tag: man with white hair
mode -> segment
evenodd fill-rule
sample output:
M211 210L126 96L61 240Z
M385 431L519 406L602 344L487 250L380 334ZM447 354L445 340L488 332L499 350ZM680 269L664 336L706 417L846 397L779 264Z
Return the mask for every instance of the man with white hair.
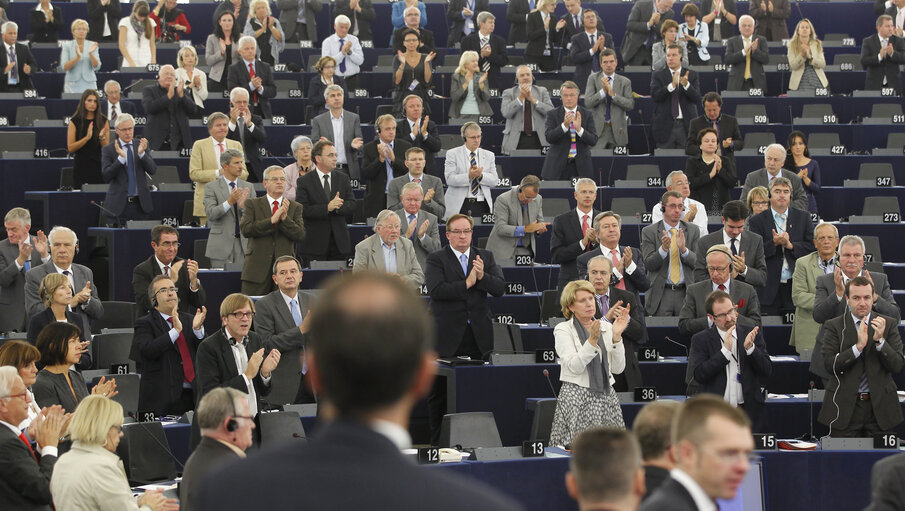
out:
M0 332L25 331L27 317L25 313L24 298L25 274L32 268L40 265L49 260L48 242L44 232L39 230L34 236L30 235L31 223L30 212L26 209L17 207L11 209L4 218L4 226L8 237L0 242Z
M391 210L385 209L378 213L374 230L375 234L366 238L355 246L355 256L353 264L353 272L364 271L374 271L395 274L413 284L418 285L424 283L424 274L415 253L412 241L406 237L400 236L401 230L401 222L399 216Z
M576 201L577 207L554 218L551 237L551 262L560 266L557 288L561 291L568 282L584 277L584 275L579 276L577 269L577 258L595 249L597 243L594 220L601 212L594 207L597 197L597 185L591 178L582 178L577 180L574 186L574 197Z
M72 263L78 248L78 238L71 229L61 226L55 226L48 235L48 240L51 257L47 262L28 271L25 277L25 312L30 317L44 310L45 306L39 295L39 287L45 276L51 273L61 273L67 277L74 292L70 305L71 310L82 316L83 324L79 325L85 333L90 332L90 322L103 317L104 307L98 296L94 282L92 270L86 266Z
M690 185L687 177L682 170L676 170L668 174L665 181L667 191L678 191L684 198L684 209L683 220L689 223L696 225L700 230L700 235L704 236L708 234L708 218L705 206L698 201L690 198ZM662 220L663 212L658 202L651 211L652 215L651 223L656 223Z
M725 62L731 66L729 76L727 90L736 91L746 91L752 88L757 88L766 93L766 76L763 66L769 63L769 55L767 45L767 39L761 35L754 35L755 20L748 14L740 16L738 24L740 35L730 38L727 42Z
M1 27L4 51L0 52L0 65L4 71L0 76L0 92L18 92L35 88L31 79L31 73L38 67L28 45L17 43L18 26L15 22L7 21Z
M402 225L406 226L405 237L412 240L417 258L422 270L425 269L427 255L441 248L438 223L439 216L424 209L423 204L424 193L421 185L413 182L403 184L400 195L400 205L396 211Z
M250 106L252 112L265 119L269 119L273 115L268 99L276 96L276 88L273 77L273 71L270 65L256 58L257 46L256 40L251 36L242 36L238 42L238 52L240 56L240 60L231 65L228 71L227 89L231 90L237 87L245 88L250 94Z
M104 85L104 99L102 99L100 109L107 117L111 125L114 125L118 115L125 113L136 115L136 107L132 102L122 99L122 93L120 84L114 80L108 80Z
M792 188L792 198L791 207L808 212L808 199L799 176L795 173L782 168L786 157L786 150L781 144L775 143L768 146L764 152L765 168L751 172L747 175L740 198L741 202L746 202L749 191L754 187L761 186L769 188L769 182L778 177L785 177L790 181Z
M135 140L134 135L135 122L130 114L124 113L118 116L114 128L118 137L103 148L101 161L102 177L109 186L104 202L107 224L120 225L129 220L143 220L148 218L153 209L147 177L156 174L157 166L151 156L148 139Z
M195 113L196 107L190 88L184 88L184 82L176 79L175 70L172 65L165 65L160 68L156 84L149 85L144 88L142 98L142 105L147 117L147 124L144 131L148 138L150 150L170 150L177 151L181 148L190 149L193 143L188 123L189 117Z
M549 91L543 86L535 84L531 68L525 64L516 69L517 82L515 86L505 90L502 94L501 112L506 119L506 125L503 131L503 140L501 146L501 152L507 155L518 149L539 149L544 146L548 145L544 128L547 113L554 110Z
M340 15L335 18L334 25L335 33L326 38L322 44L321 55L333 57L336 62L335 74L344 78L349 91L361 88L359 77L360 67L364 62L364 54L358 37L349 33L351 26L351 21L346 15Z
M245 156L245 164L249 172L249 181L258 182L263 179L264 166L259 148L263 147L267 137L262 118L250 111L249 93L246 88L236 87L230 91L229 131L226 138L240 142Z

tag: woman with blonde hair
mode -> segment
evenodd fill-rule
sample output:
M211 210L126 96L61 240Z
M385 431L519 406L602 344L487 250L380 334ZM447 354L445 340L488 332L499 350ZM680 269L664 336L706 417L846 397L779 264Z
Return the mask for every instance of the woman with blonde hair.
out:
M345 94L348 92L344 79L340 76L335 74L337 64L335 59L331 56L321 56L313 66L318 75L312 77L309 82L308 89L308 105L312 106L311 119L327 111L325 104L324 92L327 87L334 84L343 88Z
M479 58L476 51L464 51L461 56L458 66L453 73L451 79L451 104L449 112L449 118L460 118L477 120L478 116L491 116L493 112L489 103L489 88L487 84L487 74L480 71L478 65Z
M746 219L746 230L748 227L747 221L755 215L764 211L770 207L769 196L769 192L767 188L763 186L758 186L751 189L748 194L746 201L749 212L748 219Z
M65 73L63 93L80 93L87 89L97 89L96 73L101 67L98 51L98 43L86 40L89 29L88 21L77 19L71 23L71 30L74 40L62 42L61 47L61 62Z
M196 50L190 44L180 49L177 56L177 68L175 71L177 83L181 82L184 83L186 89L190 89L195 103L197 107L196 111L197 117L200 117L204 107L204 101L208 98L207 77L204 72L197 68L198 60L198 56Z
M73 442L71 449L59 457L53 471L50 484L56 510L61 511L90 509L124 511L146 509L153 511L174 511L178 509L177 500L165 498L160 490L146 491L135 499L129 485L122 462L115 452L123 436L123 410L120 404L100 396L89 396L82 401L74 412L68 427L68 434Z
M27 341L32 344L36 344L36 340L41 330L46 326L55 322L67 322L80 328L84 332L88 326L82 316L69 309L74 297L68 277L60 273L48 273L39 285L39 296L47 309L33 316L29 322L27 332ZM83 362L91 362L87 358ZM88 340L83 337L80 341Z
M145 67L149 64L157 62L156 57L155 30L156 23L150 16L150 9L147 0L138 0L133 4L132 13L127 17L122 19L119 24L119 49L123 58L121 67Z
M279 21L271 13L269 2L265 0L253 0L249 7L249 16L244 28L244 35L249 35L255 37L257 44L257 55L259 59L272 66L279 62L279 55L285 47L285 35Z
M827 88L829 84L824 71L826 62L821 41L817 37L812 22L805 17L797 25L793 36L787 46L787 54L790 70L789 90L814 90L818 88Z

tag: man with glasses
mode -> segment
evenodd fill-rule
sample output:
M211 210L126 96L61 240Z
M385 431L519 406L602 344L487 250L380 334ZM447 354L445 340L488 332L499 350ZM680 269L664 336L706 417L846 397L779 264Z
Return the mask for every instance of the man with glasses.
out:
M437 352L442 359L464 356L479 360L493 349L493 329L487 295L502 296L505 291L505 282L502 271L496 263L492 252L472 246L473 222L471 216L455 214L448 219L446 226L446 236L450 245L430 254L426 260L425 281L437 327ZM438 445L441 421L446 409L445 377L437 379L428 401L432 441L431 445Z
M641 511L704 511L717 509L715 500L730 500L734 498L750 467L750 456L754 448L750 421L746 415L717 397L704 395L687 400L682 406L673 422L672 443L676 458L676 468L672 469L669 477L641 506Z
M206 294L198 277L198 262L191 259L186 260L177 256L177 251L180 246L178 230L171 226L163 224L151 228L151 247L155 254L136 266L133 270L132 281L136 305L142 313L149 312L153 307L151 301L147 295L148 286L156 276L161 275L168 277L173 281L176 287L181 311L190 313L203 306L206 301Z
M541 183L539 177L529 174L523 178L520 184L501 194L497 199L494 209L494 226L489 236L486 246L502 264L514 265L517 256L528 256L533 260L536 254L537 236L546 232L550 224L544 221L542 205L542 197L539 193Z
M696 246L699 235L699 229L681 218L684 214L683 195L677 191L666 191L661 198L662 221L654 223L644 228L641 233L641 254L651 281L651 286L645 298L645 306L649 316L678 316L684 303L686 286L695 282L693 271L698 255L691 249Z
M730 201L723 205L722 214L723 229L702 237L698 242L696 249L697 253L707 253L712 246L722 244L729 248L732 259L732 270L737 274L734 278L746 283L756 288L766 285L766 263L764 257L763 241L760 236L744 229L746 220L748 216L748 209L743 201ZM707 275L705 261L699 260L695 270L695 276L696 280L706 279Z
M212 389L220 387L230 387L247 394L250 417L256 417L260 408L260 398L269 394L272 386L272 372L279 364L281 356L279 349L265 349L261 336L250 330L255 314L254 303L249 296L239 293L233 293L224 299L220 307L220 314L223 327L202 341L198 348L196 358L196 368L199 392L196 397L201 397Z
M713 291L722 291L729 294L739 317L739 321L749 326L759 326L761 322L759 302L755 289L750 285L737 279L737 272L732 263L732 255L728 247L722 244L718 244L709 248L706 253L706 269L708 276L689 286L686 291L685 301L679 319L679 330L682 335L689 337L712 326L714 322L707 316L706 300Z
M148 140L143 138L139 141L134 139L134 118L128 114L120 114L116 120L115 128L118 138L103 148L101 165L103 180L110 184L104 201L105 214L108 226L121 226L128 220L146 220L154 209L146 177L156 173L157 167L151 156Z
M499 178L496 171L495 156L491 151L481 148L482 132L480 125L474 122L467 122L460 128L464 144L447 151L444 167L445 179L448 186L446 194L447 207L445 212L450 217L455 214L462 214L479 217L493 212L493 202L490 189L499 185Z
M677 191L682 195L684 210L683 220L697 226L700 232L700 236L704 236L708 234L708 218L705 206L698 201L690 198L690 185L687 177L682 170L676 170L668 174L665 181L667 191ZM656 223L662 220L663 216L663 212L660 204L656 204L652 210L652 218L651 223Z
M274 283L267 271L281 255L295 256L294 244L305 239L305 226L303 221L301 204L283 197L286 186L286 178L282 167L275 165L267 168L264 172L264 184L266 192L264 196L246 200L246 206L239 224L241 234L249 240L242 271L242 293L254 296L262 296L274 290Z
M149 313L135 320L135 333L133 341L132 354L141 364L138 410L152 412L158 417L165 415L180 415L194 408L196 380L195 373L195 354L199 345L205 336L203 324L206 317L206 307L196 308L194 315L179 311L178 290L173 280L165 275L156 275L146 289L145 295L154 308Z

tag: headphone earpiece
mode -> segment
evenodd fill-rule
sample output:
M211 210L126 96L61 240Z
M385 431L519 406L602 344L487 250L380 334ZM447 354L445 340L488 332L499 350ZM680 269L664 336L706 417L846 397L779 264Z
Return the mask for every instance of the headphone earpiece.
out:
M236 431L239 427L238 422L234 419L237 414L234 401L230 395L229 399L233 414L226 423L226 427L227 431L231 433Z
M151 299L151 303L154 308L156 308L157 307L159 302L158 301L156 297L156 296Z

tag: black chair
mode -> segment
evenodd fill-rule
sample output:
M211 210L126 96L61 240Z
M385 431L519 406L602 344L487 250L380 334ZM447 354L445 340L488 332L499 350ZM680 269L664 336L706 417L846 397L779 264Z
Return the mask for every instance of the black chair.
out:
M259 426L261 442L261 447L271 446L285 441L298 439L307 441L306 434L298 413L294 411L281 411L279 412L260 413L259 418Z
M539 440L548 443L550 438L557 399L546 400L538 401L534 410L529 438L530 442Z
M92 356L93 361L92 368L97 369L110 369L111 365L122 364L130 364L130 371L135 369L134 361L130 357L134 335L131 333L106 333L94 335L91 342Z
M502 447L502 441L492 412L469 412L465 413L448 414L443 417L440 436L440 447L451 447L460 446L464 448L489 447Z
M117 393L111 398L123 407L123 412L125 417L130 417L134 415L138 412L139 391L140 375L132 373L128 374L108 374L101 376L95 376L90 383L92 387L98 384L102 376L108 380L115 379Z
M143 485L163 481L170 481L176 478L177 470L170 447L160 422L140 422L122 425L124 435L117 449L117 453L123 461L124 466L128 480L131 486Z
M18 106L16 110L15 126L30 127L34 125L34 121L39 120L48 120L48 115L45 106Z
M103 301L104 313L103 317L93 321L91 327L93 332L100 333L103 328L112 329L131 328L134 326L135 312L135 302L111 301Z
M211 264L210 259L205 255L206 251L207 239L196 239L194 242L193 252L194 256L194 259L198 262L199 268L210 268Z
M877 178L889 178L889 186L895 186L895 179L892 164L888 163L861 163L859 169L858 180L863 180L876 182Z
M545 324L550 318L555 317L562 316L560 301L560 294L558 290L553 289L551 290L543 290L542 295L541 314L540 321Z

